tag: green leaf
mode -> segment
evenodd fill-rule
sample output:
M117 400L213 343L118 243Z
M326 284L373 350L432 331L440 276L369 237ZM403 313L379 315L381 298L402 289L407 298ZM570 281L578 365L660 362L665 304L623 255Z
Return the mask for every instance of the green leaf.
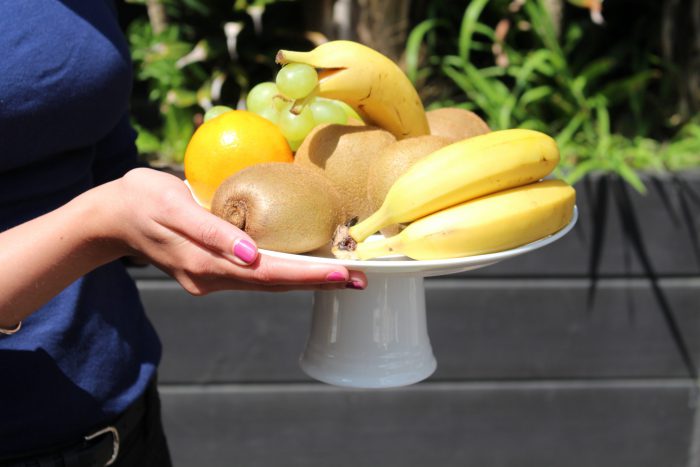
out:
M574 135L579 129L582 125L587 116L586 114L580 112L572 118L563 130L559 132L556 138L558 145L563 146L567 144L572 140Z
M543 85L526 90L521 96L518 103L520 107L525 107L540 100L548 97L552 95L553 91L551 86Z
M163 138L163 142L161 150L168 159L175 162L182 162L187 144L194 130L194 125L192 121L192 112L188 110L182 109L175 107L170 107L164 115Z
M507 71L503 67L495 66L487 67L478 69L478 72L483 78L488 79L502 77L506 75Z
M525 1L524 9L529 18L534 30L547 49L554 53L556 59L564 61L565 56L559 44L557 36L554 27L552 19L543 3L543 0Z
M463 68L464 72L474 88L485 96L490 103L499 102L498 92L494 87L498 81L494 80L490 80L483 76L480 71L476 67L469 63L464 63Z
M601 169L599 161L592 159L588 159L576 165L573 170L567 173L564 179L568 183L572 185L583 178L586 175L591 172L597 171Z
M583 37L583 30L581 26L577 23L573 23L566 31L564 35L564 39L562 48L564 53L568 56L573 50L579 42Z
M189 107L195 105L198 101L196 92L191 91L184 89L173 89L168 92L167 97L168 103L173 105L177 107Z
M421 47L425 37L428 32L441 26L450 26L446 20L434 19L428 19L418 24L410 33L408 37L405 50L406 64L406 72L411 82L415 84L417 79Z
M139 128L135 124L133 128L137 129L137 137L135 143L139 154L146 155L158 153L160 149L160 141L158 137L152 133L143 128Z
M488 2L488 0L472 0L466 9L462 21L458 41L458 47L459 55L463 60L463 61L468 63L470 59L470 53L473 37L478 19Z
M491 82L483 78L479 73L477 69L470 64L466 64L461 70L457 70L452 67L447 65L443 67L443 73L455 82L465 93L478 107L481 110L488 115L488 119L490 124L498 123L498 110L501 100L498 96L498 90L494 89Z
M581 76L585 78L588 83L610 72L615 66L615 60L611 57L602 57L587 64L579 74Z
M650 80L657 76L658 71L654 70L645 70L640 72L619 80L614 81L605 85L600 92L601 95L605 96L611 104L616 104L625 101L636 94L640 94L648 84Z
M196 12L200 15L204 17L210 16L212 14L212 10L209 6L207 1L195 0L180 0L191 10Z
M550 129L549 125L542 121L537 119L525 119L516 127L521 128L530 129L548 133Z
M585 97L584 90L587 82L585 77L581 76L577 76L570 84L570 91L577 99L581 101L585 101Z
M484 110L494 116L499 113L499 109L510 95L510 91L504 84L497 80L490 80L484 77L477 68L468 63L463 66L467 78L475 91L483 97L486 103Z
M494 29L482 23L477 22L474 26L474 32L482 35L489 39L490 42L495 42L496 40L495 33Z
M616 169L617 173L630 185L641 194L645 194L647 190L645 185L635 171L625 164L620 164Z
M543 65L549 61L553 55L551 51L544 49L540 49L527 55L521 69L518 72L516 76L516 90L520 90L523 89L533 76L536 70L540 69Z
M508 94L508 96L504 99L503 103L500 107L498 116L499 120L498 119L499 124L498 128L503 129L507 129L512 127L512 121L511 117L513 109L516 103L516 97L512 94Z
M482 109L488 105L487 97L475 92L475 88L470 80L461 71L456 69L452 66L445 64L442 68L443 73L449 78Z
M597 135L598 141L597 150L601 155L608 151L610 144L610 124L609 113L604 103L605 102L598 102L595 107L596 111Z

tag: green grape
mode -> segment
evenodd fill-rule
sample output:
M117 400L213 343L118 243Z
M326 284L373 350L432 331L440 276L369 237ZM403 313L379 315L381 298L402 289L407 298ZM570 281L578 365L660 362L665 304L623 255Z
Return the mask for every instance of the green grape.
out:
M289 144L291 150L294 152L296 152L303 141L303 139L300 140L290 141L288 141L288 145Z
M315 68L305 64L295 63L291 63L280 69L276 77L276 83L280 92L291 99L300 99L310 94L318 83L318 76Z
M279 125L280 112L272 106L264 107L260 112L255 112L260 116L268 120L277 125Z
M246 98L246 108L250 111L258 114L268 107L272 106L275 95L279 94L279 91L274 82L264 82L256 85L250 90Z
M272 98L272 104L276 110L281 111L287 108L291 105L291 100L280 94L278 94Z
M280 111L278 125L288 141L296 141L303 140L306 136L316 125L311 110L306 106L298 115L293 113L290 111Z
M230 107L221 105L217 105L212 107L206 111L203 118L204 122L212 119L222 114L234 110Z
M348 104L343 101L337 100L333 101L338 105L343 108L348 118L352 118L357 120L361 122L363 122L363 120L357 112Z
M337 101L326 99L316 98L309 106L313 115L316 124L326 123L337 124L347 124L348 117L343 107L337 104Z

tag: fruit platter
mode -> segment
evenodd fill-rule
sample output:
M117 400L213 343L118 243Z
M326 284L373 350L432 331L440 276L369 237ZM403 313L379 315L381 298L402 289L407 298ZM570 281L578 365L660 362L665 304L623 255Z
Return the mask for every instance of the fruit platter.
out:
M281 67L274 82L259 83L248 92L245 110L214 106L191 138L185 154L185 177L196 202L251 236L262 254L301 261L334 263L367 273L369 286L363 291L325 290L314 292L312 328L299 364L307 374L326 383L350 387L379 388L411 384L427 378L436 368L426 327L424 277L451 274L487 266L541 248L566 235L578 218L575 189L555 177L560 154L555 140L542 132L521 128L492 131L478 115L459 107L426 111L416 89L396 63L364 45L349 41L330 41L306 52L280 50L276 58Z

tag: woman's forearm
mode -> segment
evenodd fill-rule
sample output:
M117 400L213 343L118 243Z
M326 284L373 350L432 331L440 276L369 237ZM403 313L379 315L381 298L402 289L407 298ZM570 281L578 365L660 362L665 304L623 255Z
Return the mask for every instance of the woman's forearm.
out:
M56 210L6 231L0 234L0 328L11 328L81 276L101 265L118 258L125 253L124 248L109 235L110 218L106 217L110 207L108 192L114 188L107 184L89 191Z

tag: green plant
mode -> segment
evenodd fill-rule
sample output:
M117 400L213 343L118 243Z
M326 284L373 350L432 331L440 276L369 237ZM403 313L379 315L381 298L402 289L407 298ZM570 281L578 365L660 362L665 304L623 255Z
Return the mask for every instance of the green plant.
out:
M137 121L133 121L138 133L137 146L141 154L156 154L165 161L181 162L187 140L193 131L195 107L198 103L196 92L188 88L188 77L187 72L177 62L191 50L190 45L180 39L180 29L174 26L169 26L161 33L155 34L147 21L142 20L132 23L129 34L133 60L137 66L136 78L148 84L148 99L158 105L161 125L151 129ZM190 68L200 80L203 72L200 67Z
M651 261L635 207L628 192L628 185L641 192L646 190L644 179L666 199L670 196L661 189L657 176L641 177L641 171L669 171L680 206L680 214L671 214L682 220L691 238L696 240L695 215L700 199L674 171L691 167L700 167L700 121L697 117L683 122L675 110L671 89L678 86L678 75L673 65L658 58L654 21L660 22L660 15L630 21L628 11L621 12L629 27L616 37L613 30L604 35L601 29L593 29L588 19L565 21L559 36L543 0L528 0L519 2L472 0L463 11L459 25L448 19L455 16L454 5L437 2L427 19L414 28L407 43L407 71L418 87L432 91L432 106L460 106L474 109L485 117L492 128L529 127L548 132L556 137L562 156L560 174L571 183L581 180L586 187L595 186L582 219L591 226L591 240L589 306L593 303L602 260L608 220L615 210L625 239L651 285L651 291L690 377L697 383L696 365L679 323ZM659 8L658 2L639 0L649 8ZM700 258L700 248L694 240L694 255ZM601 176L583 178L591 172L602 172ZM523 5L519 12L511 12L512 5Z
M597 56L586 49L590 41L590 26L580 20L567 23L560 38L543 0L531 0L524 2L520 11L513 12L511 7L516 2L473 0L464 10L458 25L438 6L429 12L429 18L418 24L409 35L406 51L407 74L420 89L437 80L446 91L433 97L431 107L454 106L470 108L482 114L493 129L520 127L536 129L555 135L562 153L560 175L573 183L592 171L615 172L640 192L646 189L637 172L642 169L675 169L700 165L697 149L700 143L697 123L690 122L669 141L663 143L649 135L666 124L655 100L647 91L664 76L664 66L656 56L651 45L644 45L641 52L627 42L610 48L607 54ZM426 51L427 58L421 62L422 51ZM650 27L640 24L639 29Z
M285 43L303 40L301 34L267 19L265 34L261 36L264 12L273 7L294 4L288 0L129 0L132 4L149 5L149 16L144 8L129 24L127 32L134 64L136 83L132 105L134 117L132 121L138 133L137 146L142 157L158 163L181 163L190 137L208 109L215 105L227 105L235 108L252 86L275 75L274 53ZM275 18L283 18L285 14L276 14ZM158 15L151 14L155 5Z

